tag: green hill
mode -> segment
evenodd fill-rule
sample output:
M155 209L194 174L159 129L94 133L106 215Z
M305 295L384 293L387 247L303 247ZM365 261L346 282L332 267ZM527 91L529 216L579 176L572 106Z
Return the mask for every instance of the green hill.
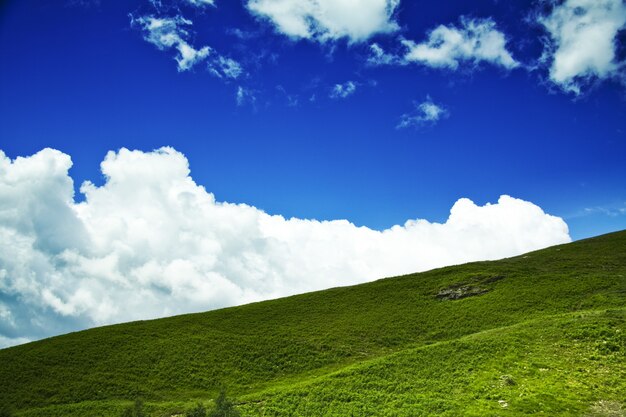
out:
M619 232L498 261L473 263L351 286L203 313L97 328L0 350L0 406L10 407L16 416L117 416L133 399L142 397L151 416L168 416L181 413L199 401L209 402L223 386L236 401L243 416L403 416L433 415L516 416L539 414L554 416L626 416L626 232Z

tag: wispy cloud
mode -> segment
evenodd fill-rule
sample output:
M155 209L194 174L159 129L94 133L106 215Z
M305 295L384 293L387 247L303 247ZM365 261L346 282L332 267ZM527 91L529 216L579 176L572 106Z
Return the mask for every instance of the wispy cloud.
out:
M278 91L284 98L288 107L297 107L299 104L299 99L298 95L294 94L290 94L282 85L278 85L277 87L276 85L276 91Z
M340 84L335 84L332 88L329 94L329 97L335 99L344 99L352 95L356 92L357 86L355 82L351 81L347 81Z
M615 217L622 216L626 215L626 202L621 206L603 206L589 207L584 209L583 213L586 215L600 214L605 215L611 217Z
M247 40L254 39L258 37L259 37L259 33L256 32L243 30L239 28L229 28L231 29L227 29L225 33L233 36L241 40Z
M209 46L205 46L198 48L193 47L188 40L190 36L188 28L193 24L191 20L179 16L169 17L143 16L136 18L131 15L131 26L139 27L143 32L145 40L151 43L161 50L173 49L177 51L175 58L180 72L189 70L201 62L206 61L208 71L219 78L236 79L243 74L243 69L237 61L219 54Z
M66 5L70 7L83 7L87 8L94 7L99 7L101 4L101 0L67 0Z
M616 62L616 39L618 32L626 27L626 4L621 0L567 0L553 8L548 16L539 16L537 20L546 29L550 36L544 55L546 60L550 62L550 80L564 90L578 95L583 85L595 79L624 78L624 62Z
M199 7L214 6L214 0L183 0L187 3L194 6Z
M241 65L236 61L230 58L225 57L221 56L217 56L216 58L210 61L207 65L209 72L219 78L223 78L236 79L240 77L243 73L243 69Z
M178 52L175 58L178 64L178 71L184 71L188 70L198 63L206 59L211 52L211 48L207 46L196 49L189 44L186 39L190 35L185 27L191 26L192 22L180 16L170 17L143 16L138 18L131 17L131 25L139 26L143 30L145 40L151 43L161 50L165 50L173 48Z
M238 106L243 106L247 104L254 106L256 103L256 97L255 93L251 90L242 86L238 86L237 91L236 89L235 99Z
M367 64L378 66L379 65L402 65L407 63L400 56L392 54L385 52L381 46L376 43L374 43L369 46L369 55L367 58Z
M422 103L415 103L413 112L403 114L400 118L400 122L396 126L397 129L402 129L410 127L414 127L419 128L428 125L434 125L442 119L449 117L449 111L444 106L437 104L429 97Z

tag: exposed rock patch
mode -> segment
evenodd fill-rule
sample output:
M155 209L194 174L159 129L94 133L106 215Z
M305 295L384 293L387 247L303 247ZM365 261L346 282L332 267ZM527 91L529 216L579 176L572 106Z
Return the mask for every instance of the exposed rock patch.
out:
M456 300L473 296L481 295L489 291L481 287L469 286L462 286L455 288L449 288L440 290L436 297L441 300Z
M486 284L496 282L505 278L505 276L503 275L494 275L496 276L486 277L477 277L480 283Z
M477 276L470 279L469 281L452 285L446 288L442 289L436 294L436 298L440 300L457 300L469 297L483 295L491 290L481 285L493 283L505 278L503 275L496 275L494 276Z

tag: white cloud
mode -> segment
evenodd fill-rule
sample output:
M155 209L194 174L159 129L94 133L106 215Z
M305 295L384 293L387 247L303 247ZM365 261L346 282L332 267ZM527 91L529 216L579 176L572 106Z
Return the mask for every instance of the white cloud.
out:
M189 4L198 7L210 6L214 6L214 0L184 0Z
M540 22L550 34L551 40L547 46L547 56L551 57L550 79L564 90L579 94L582 83L593 78L604 79L616 76L624 64L615 61L615 44L617 32L626 26L626 4L621 0L567 0L559 5L555 6L550 15L538 18Z
M280 33L293 38L313 39L321 42L346 38L351 42L358 42L363 41L375 34L392 32L398 29L398 25L393 19L393 14L400 0L253 0L248 0L247 6L250 11L257 16L267 19L272 22Z
M405 63L401 58L395 55L385 52L381 46L376 43L369 45L370 53L367 59L367 63L371 65L385 65L400 64L400 65Z
M479 206L464 198L453 205L447 222L440 224L417 219L380 231L354 225L346 220L316 221L271 215L248 205L219 202L191 178L187 158L169 147L152 152L129 151L109 152L100 166L106 182L101 187L87 182L80 187L85 201L76 204L73 194L73 181L67 172L72 164L69 156L52 149L12 161L0 151L0 293L5 302L14 304L8 320L17 323L20 334L10 333L10 327L0 326L0 343L18 343L20 338L34 339L62 331L95 325L198 311L354 283L474 260L495 259L569 241L567 224L528 202L502 195L497 203Z
M401 116L400 121L396 127L398 129L410 127L421 127L430 124L430 125L435 124L440 120L449 117L449 112L446 108L439 104L434 103L429 96L423 103L416 103L414 111L410 113L406 113Z
M506 36L497 29L494 21L490 19L474 19L462 18L460 28L453 25L447 26L441 25L430 32L426 41L418 44L410 40L401 41L407 50L402 60L408 63L418 63L432 67L441 68L457 69L462 62L469 62L476 65L482 62L487 62L510 70L520 65L506 48Z
M240 64L236 61L232 59L220 56L208 64L208 68L211 73L219 78L224 78L235 79L239 78L243 74L243 70Z
M15 338L11 338L0 335L0 349L27 343L33 341L29 339L21 337Z
M334 99L344 99L350 96L355 93L357 86L353 81L348 81L342 84L335 84L331 90L329 96Z
M171 18L160 18L152 16L144 16L136 19L132 19L131 23L140 25L144 33L144 39L153 44L161 50L174 48L179 52L175 58L178 64L178 71L187 71L197 63L206 59L212 51L208 46L197 49L194 48L184 39L190 35L183 27L190 26L192 22L179 16Z
M144 39L154 45L161 50L165 50L173 48L178 52L175 58L178 64L178 71L187 71L197 64L206 60L209 72L219 78L237 79L244 71L237 61L220 55L207 45L196 50L187 40L191 34L184 28L192 25L191 21L180 16L170 17L143 16L135 19L131 17L131 25L139 25L144 34Z
M12 314L8 307L1 303L0 304L0 320L6 322L12 326L16 325L13 319Z
M235 96L235 99L238 106L242 106L246 104L250 104L254 106L256 102L256 97L253 91L250 90L241 86L238 86Z

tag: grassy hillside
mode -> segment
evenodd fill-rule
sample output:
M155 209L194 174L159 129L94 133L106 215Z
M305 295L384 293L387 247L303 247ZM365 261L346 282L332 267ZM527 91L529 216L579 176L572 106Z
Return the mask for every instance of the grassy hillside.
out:
M493 262L479 262L383 280L352 287L338 288L234 308L149 321L103 327L0 350L0 405L11 407L17 416L116 416L133 398L142 397L154 417L179 413L198 400L212 399L223 385L238 401L242 415L299 416L527 415L542 412L546 415L626 415L626 350L626 231Z

